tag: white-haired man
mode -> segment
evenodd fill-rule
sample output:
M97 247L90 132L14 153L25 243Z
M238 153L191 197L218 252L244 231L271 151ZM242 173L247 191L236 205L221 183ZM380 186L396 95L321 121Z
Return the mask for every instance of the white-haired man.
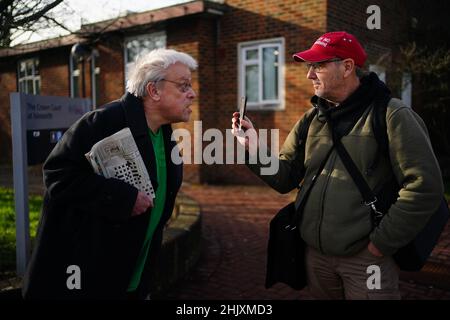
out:
M188 122L191 111L190 107L196 95L191 85L191 70L196 70L197 62L188 54L166 49L158 49L152 51L138 60L127 84L127 92L122 98L86 115L68 130L46 160L43 170L46 193L35 248L24 280L23 297L35 299L51 298L64 299L95 298L130 298L143 299L148 296L152 272L162 240L163 227L172 213L174 202L182 180L182 166L171 161L171 152L175 145L171 138L171 123ZM144 161L155 191L154 199L119 179L108 179L94 173L84 156L95 143L125 127L129 127ZM79 278L76 286L73 277L76 273Z

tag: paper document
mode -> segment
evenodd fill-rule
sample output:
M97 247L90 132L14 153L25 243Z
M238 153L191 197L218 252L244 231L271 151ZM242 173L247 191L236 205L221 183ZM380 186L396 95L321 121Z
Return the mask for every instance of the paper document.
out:
M126 182L135 187L139 190L145 193L153 199L155 196L154 190L144 163L133 137L129 128L124 128L116 133L101 140L94 144L90 151L85 154L86 157L96 173L107 178L116 178Z

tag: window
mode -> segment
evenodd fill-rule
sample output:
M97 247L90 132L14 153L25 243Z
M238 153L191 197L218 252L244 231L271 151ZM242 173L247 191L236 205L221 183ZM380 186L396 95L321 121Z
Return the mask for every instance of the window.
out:
M19 92L30 94L36 94L36 95L40 94L40 87L41 85L39 69L39 58L33 58L31 59L23 60L18 62L18 76Z
M134 66L135 62L138 57L147 53L154 49L159 48L166 48L166 36L164 32L157 32L155 33L127 38L125 40L125 54L124 52L125 60L125 84L126 84L130 72Z
M246 42L238 45L238 58L239 56L238 71L239 76L238 87L239 97L247 95L247 105L249 109L284 109L284 38L278 38L261 41Z

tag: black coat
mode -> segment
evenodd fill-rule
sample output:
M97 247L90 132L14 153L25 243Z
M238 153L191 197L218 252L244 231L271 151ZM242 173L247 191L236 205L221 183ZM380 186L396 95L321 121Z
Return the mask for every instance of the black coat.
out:
M136 188L122 181L115 179L107 179L94 173L84 155L96 142L124 128L129 126L144 161L155 191L157 187L155 158L141 100L127 93L120 100L109 103L104 108L86 114L67 131L51 153L44 165L44 179L46 190L41 218L36 239L36 244L24 279L23 294L25 298L55 298L59 299L82 298L124 298L139 254L143 244L152 209L138 216L130 217L138 192ZM161 220L154 234L138 293L145 294L149 288L149 281L156 257L161 245L163 228L172 212L176 196L182 181L182 164L176 165L171 160L171 152L175 145L171 138L172 128L166 124L163 128L167 167L167 185L166 202ZM71 273L66 273L69 265L78 265L81 271L81 289L68 290L66 282Z

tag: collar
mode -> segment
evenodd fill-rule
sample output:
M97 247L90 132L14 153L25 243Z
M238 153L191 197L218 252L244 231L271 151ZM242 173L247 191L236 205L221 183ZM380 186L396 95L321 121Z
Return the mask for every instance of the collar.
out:
M326 100L315 95L311 98L311 102L314 107L318 109L318 119L321 121L326 121L326 118L337 119L354 112L356 110L364 109L370 105L374 100L386 95L390 95L390 91L382 81L378 77L375 73L371 72L360 80L360 86L348 97L336 107L332 106L332 104Z
M143 135L147 134L148 128L144 111L144 106L141 98L139 98L128 92L122 96L120 100L122 104L127 122L133 135L137 137Z

